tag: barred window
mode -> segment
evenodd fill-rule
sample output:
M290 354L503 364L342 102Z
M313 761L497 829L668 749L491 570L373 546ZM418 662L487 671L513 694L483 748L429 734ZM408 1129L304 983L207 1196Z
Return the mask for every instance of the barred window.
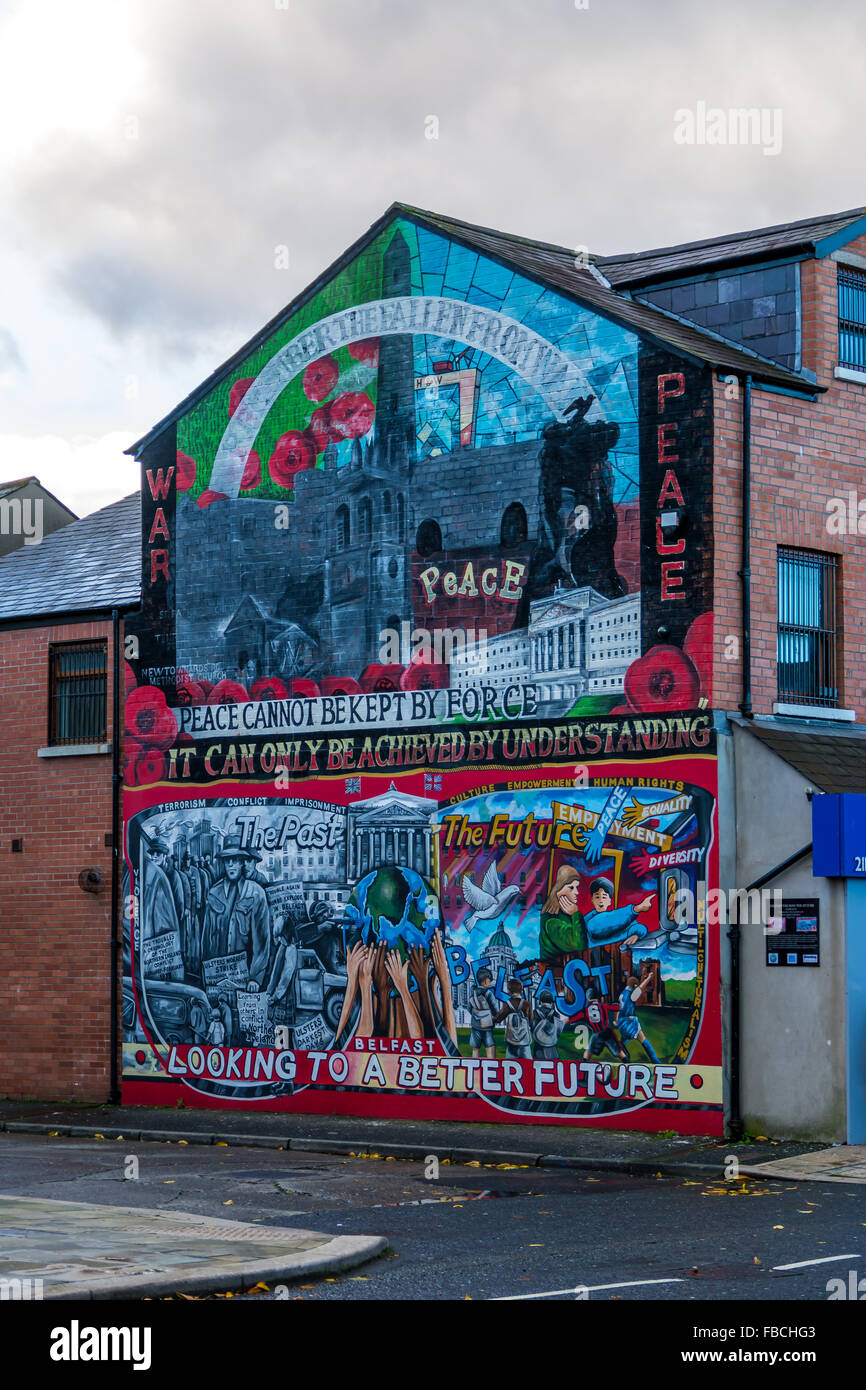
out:
M106 742L107 736L107 642L58 643L49 647L49 746Z
M840 702L837 681L837 585L838 563L836 555L779 546L777 563L778 585L778 697L781 702L834 707Z
M840 263L837 280L839 336L839 365L856 371L866 371L866 272Z

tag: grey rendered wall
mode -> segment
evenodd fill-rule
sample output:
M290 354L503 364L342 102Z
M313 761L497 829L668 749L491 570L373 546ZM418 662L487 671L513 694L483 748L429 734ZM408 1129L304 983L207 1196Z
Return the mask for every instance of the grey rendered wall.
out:
M845 945L844 897L835 881L812 877L810 855L771 883L789 897L814 897L820 899L820 967L766 967L764 936L761 926L742 926L741 1033L742 1059L742 1111L747 1133L844 1142L846 1126ZM737 885L743 888L812 840L810 803L805 794L807 780L746 731L734 725Z
M31 528L38 515L38 511L34 511L33 504L41 501L41 528L42 536L48 535L75 520L75 514L60 503L42 488L36 480L30 480L27 484L10 495L10 500L16 501L19 507L26 505L24 513L25 519ZM0 558L24 545L24 537L22 533L10 529L0 531Z

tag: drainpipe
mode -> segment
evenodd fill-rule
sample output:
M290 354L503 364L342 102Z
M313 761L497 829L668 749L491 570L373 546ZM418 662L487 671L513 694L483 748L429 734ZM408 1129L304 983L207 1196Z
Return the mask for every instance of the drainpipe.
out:
M735 1142L742 1138L744 1128L741 1111L741 1067L740 1022L741 1003L740 998L740 928L738 920L730 923L727 935L730 945L730 969L731 973L729 1034L730 1038L729 1117L729 1134Z
M750 561L751 555L750 536L751 514L751 374L746 374L743 380L742 451L742 568L740 572L742 587L743 673L741 711L745 718L753 718L751 683L751 574Z
M750 566L751 484L751 374L743 376L742 445L742 547L741 590L743 649L741 714L748 719L753 719L751 684L751 570ZM727 935L730 946L730 1111L729 1130L733 1140L741 1139L743 1132L741 1109L741 1056L740 1033L741 991L741 935L738 913L738 921L729 923Z
M111 833L112 857L111 892L110 1005L110 1103L117 1104L120 1099L118 1068L118 970L121 946L118 928L120 920L120 801L121 789L120 766L120 630L119 611L115 608L112 612L113 645L112 736L112 829Z

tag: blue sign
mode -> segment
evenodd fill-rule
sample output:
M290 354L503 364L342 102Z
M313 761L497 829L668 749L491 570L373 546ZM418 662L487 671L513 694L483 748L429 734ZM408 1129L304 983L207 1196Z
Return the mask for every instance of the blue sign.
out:
M812 800L813 844L813 876L856 878L866 876L866 794L816 794Z

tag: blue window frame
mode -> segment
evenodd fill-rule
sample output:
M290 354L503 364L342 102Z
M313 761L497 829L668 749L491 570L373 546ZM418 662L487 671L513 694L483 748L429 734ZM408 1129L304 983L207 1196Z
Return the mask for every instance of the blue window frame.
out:
M840 263L837 276L839 340L839 366L866 373L866 272Z
M838 561L835 555L779 546L777 565L778 593L778 698L780 702L833 707L839 704L837 676L837 597Z

